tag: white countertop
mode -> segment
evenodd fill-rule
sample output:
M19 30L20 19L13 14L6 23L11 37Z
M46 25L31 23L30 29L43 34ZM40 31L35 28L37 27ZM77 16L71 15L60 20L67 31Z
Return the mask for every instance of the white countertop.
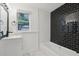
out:
M8 40L17 39L21 39L23 37L19 35L14 35L12 36L7 37L0 39L3 40Z

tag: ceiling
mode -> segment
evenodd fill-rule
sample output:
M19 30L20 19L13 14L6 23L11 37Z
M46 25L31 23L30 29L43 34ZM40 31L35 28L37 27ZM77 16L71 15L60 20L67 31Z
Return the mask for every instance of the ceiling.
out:
M54 10L64 4L65 3L10 3L10 5L16 6L14 5L25 6L29 6L39 8L44 10L50 12Z
M50 12L54 10L64 4L65 3L27 3L28 5L42 9L47 11Z

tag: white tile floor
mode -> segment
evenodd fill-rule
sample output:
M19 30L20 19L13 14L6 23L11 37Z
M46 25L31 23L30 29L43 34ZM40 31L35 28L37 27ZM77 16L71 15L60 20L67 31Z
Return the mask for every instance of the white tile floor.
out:
M26 53L24 56L51 56L53 55L51 53L43 51L44 50L37 50L39 51L34 51L30 53ZM53 54L54 57L56 55L54 54Z
M24 56L79 56L79 54L78 54L75 52L66 48L59 46L57 46L53 44L53 49L49 43L45 43L47 44L42 44L40 45L40 49L30 52L24 54ZM57 48L54 48L55 47Z
M30 52L24 54L24 56L56 56L58 55L54 52L52 51L51 53L51 50L45 46L41 44L40 47L40 49Z

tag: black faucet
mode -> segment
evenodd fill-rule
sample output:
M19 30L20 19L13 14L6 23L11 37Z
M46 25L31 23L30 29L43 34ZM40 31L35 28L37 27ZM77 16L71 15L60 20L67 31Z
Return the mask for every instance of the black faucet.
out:
M3 36L3 31L1 31L0 34L0 41Z

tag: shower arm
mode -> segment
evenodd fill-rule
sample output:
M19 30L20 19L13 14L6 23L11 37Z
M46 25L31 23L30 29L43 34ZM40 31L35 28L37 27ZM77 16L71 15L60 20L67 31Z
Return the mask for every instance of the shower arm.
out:
M6 3L0 3L0 6L2 6L6 12L7 14L7 31L6 35L3 36L7 36L8 38L9 34L9 17L8 6L7 7Z

